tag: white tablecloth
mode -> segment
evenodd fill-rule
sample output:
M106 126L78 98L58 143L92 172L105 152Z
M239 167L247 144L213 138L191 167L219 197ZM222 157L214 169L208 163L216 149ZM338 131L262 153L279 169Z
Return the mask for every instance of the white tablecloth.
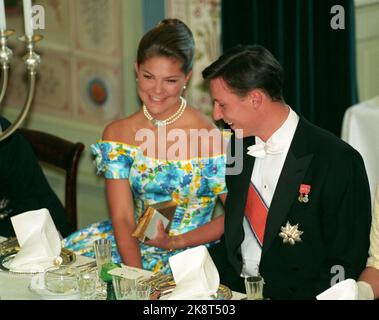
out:
M33 275L23 274L18 274L7 272L0 270L0 300L40 300L44 298L39 295L31 291L29 287L30 282ZM77 256L76 262L72 265L82 265L94 260L83 256Z
M0 300L40 300L44 298L28 289L32 275L24 275L11 273L0 270ZM83 256L77 256L77 259L74 265L81 265L94 260ZM247 296L246 295L238 292L232 291L232 300L239 300Z
M379 181L379 96L375 97L375 98L362 102L347 109L343 119L342 132L341 136L343 140L347 142L360 152L363 157L369 180L372 204L374 201L376 187Z

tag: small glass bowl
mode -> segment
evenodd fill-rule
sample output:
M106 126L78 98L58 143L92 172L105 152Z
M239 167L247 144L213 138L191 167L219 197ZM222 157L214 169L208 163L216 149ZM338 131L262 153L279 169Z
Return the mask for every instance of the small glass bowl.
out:
M70 267L51 267L46 270L44 274L44 280L45 288L49 291L58 294L69 294L78 292L78 278L77 271Z

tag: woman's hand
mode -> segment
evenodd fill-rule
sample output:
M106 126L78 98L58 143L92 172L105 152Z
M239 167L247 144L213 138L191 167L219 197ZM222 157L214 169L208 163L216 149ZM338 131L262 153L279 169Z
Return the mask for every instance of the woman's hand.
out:
M162 221L160 220L159 219L157 226L157 233L156 237L150 240L148 240L144 242L145 244L161 248L162 249L168 250L173 249L173 237L170 237L165 231L165 229Z

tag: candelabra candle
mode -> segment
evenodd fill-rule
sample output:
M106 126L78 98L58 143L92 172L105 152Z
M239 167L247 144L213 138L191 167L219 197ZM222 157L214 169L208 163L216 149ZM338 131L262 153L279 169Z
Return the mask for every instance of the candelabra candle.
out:
M4 1L5 0L0 0L0 30L5 30L6 28L5 12Z
M25 33L25 35L28 37L32 37L33 33L32 13L32 9L31 0L23 0L24 21Z

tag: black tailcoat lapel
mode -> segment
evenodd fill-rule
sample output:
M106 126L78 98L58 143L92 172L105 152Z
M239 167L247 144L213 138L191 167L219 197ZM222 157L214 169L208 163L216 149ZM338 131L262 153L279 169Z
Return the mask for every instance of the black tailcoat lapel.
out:
M302 119L300 119L289 150L282 170L280 175L269 210L266 225L264 237L264 243L262 251L262 256L266 253L271 244L274 239L280 233L280 227L285 225L286 221L286 217L292 205L293 201L297 201L299 193L299 188L302 182L306 172L313 157L313 154L308 152L308 144L306 136L306 125Z
M242 224L244 215L247 192L250 181L253 166L255 158L247 154L247 148L256 142L254 137L248 137L243 139L243 145L242 150L238 150L238 143L235 143L236 138L234 136L229 147L233 150L236 157L241 157L240 152L243 152L243 165L242 172L237 175L227 175L226 178L228 193L225 210L225 234L227 250L229 259L236 270L240 270L240 262L236 257L239 251L241 242L243 241L244 235Z

